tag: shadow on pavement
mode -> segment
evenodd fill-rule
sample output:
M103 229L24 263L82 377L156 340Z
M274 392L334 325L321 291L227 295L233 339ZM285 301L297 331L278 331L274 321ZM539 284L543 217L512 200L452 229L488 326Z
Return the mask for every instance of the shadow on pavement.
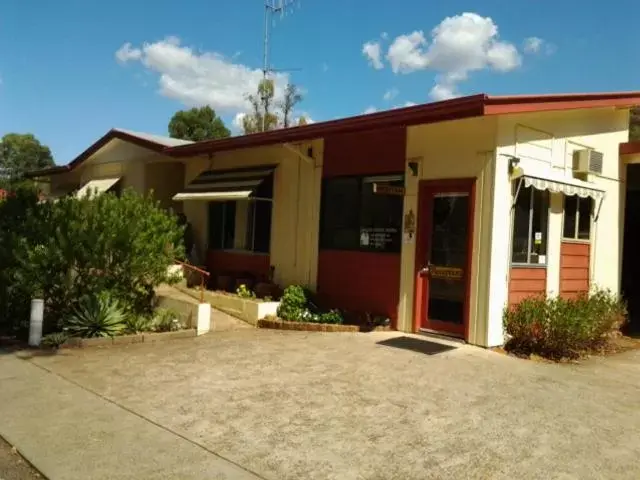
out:
M429 355L434 355L456 349L456 347L448 345L410 337L403 336L401 337L397 337L378 342L376 343L379 345L402 349L408 350Z

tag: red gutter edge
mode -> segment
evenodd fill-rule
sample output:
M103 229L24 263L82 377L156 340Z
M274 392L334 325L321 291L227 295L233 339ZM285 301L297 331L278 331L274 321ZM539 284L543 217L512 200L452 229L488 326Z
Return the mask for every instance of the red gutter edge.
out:
M631 142L621 143L619 146L619 154L622 155L640 154L640 141Z
M63 173L71 171L80 165L101 148L114 139L119 139L156 152L161 152L167 148L166 146L155 142L138 137L116 129L111 129L103 136L84 151L68 164L61 166L56 166L29 172L25 174L25 178L32 178L36 177Z

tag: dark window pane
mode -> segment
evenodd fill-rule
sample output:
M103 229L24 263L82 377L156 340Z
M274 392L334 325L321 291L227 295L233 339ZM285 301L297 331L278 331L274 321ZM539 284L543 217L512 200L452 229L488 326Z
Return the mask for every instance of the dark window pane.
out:
M335 249L358 249L360 236L359 221L360 189L360 178L336 178L325 181L322 196L322 210L320 244L322 248Z
M531 238L532 249L530 259L530 263L546 263L546 260L540 258L540 256L546 256L547 246L547 229L548 219L549 197L548 191L541 191L533 189L533 216Z
M224 228L222 234L222 249L233 249L234 247L235 232L236 220L236 201L228 201L223 203L224 209Z
M208 244L210 249L228 249L233 248L234 235L235 231L235 202L209 202L209 227Z
M531 188L521 188L518 195L514 209L513 239L512 244L512 262L517 263L528 263L529 233L530 210L531 200Z
M578 239L589 240L590 238L591 215L592 209L592 202L591 198L580 198L578 205L579 216L578 231Z
M565 196L564 201L564 216L563 237L572 239L575 238L576 217L577 209L578 197L574 196Z
M399 252L401 247L401 237L403 202L403 196L378 193L374 193L374 184L400 187L404 186L404 180L375 182L367 181L362 183L360 226L360 247L367 250L390 252Z
M256 200L255 202L251 202L255 216L253 226L254 235L253 252L269 253L271 232L272 210L272 202Z

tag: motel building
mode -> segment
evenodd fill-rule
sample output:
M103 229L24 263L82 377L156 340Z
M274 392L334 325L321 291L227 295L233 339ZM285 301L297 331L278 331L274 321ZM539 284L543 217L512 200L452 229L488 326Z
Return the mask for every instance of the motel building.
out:
M123 130L111 130L69 164L32 173L52 197L95 189L102 191L131 187L143 193L153 190L162 207L186 214L197 236L196 258L213 273L249 273L257 279L271 278L281 286L300 284L313 289L328 306L389 317L394 328L406 332L434 332L459 337L472 344L488 347L504 344L502 313L506 307L537 294L574 296L596 286L627 294L633 314L640 292L630 279L638 259L623 243L640 241L640 231L631 221L640 211L640 144L628 143L629 108L640 103L640 92L523 96L473 96L269 132L195 143ZM628 197L630 213L625 221L625 204Z

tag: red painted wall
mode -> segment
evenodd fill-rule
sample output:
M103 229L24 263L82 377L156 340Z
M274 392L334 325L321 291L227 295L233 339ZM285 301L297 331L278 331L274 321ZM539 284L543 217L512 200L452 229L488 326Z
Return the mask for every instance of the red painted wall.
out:
M561 242L561 249L560 278L560 295L565 298L569 298L576 297L580 293L589 291L590 243Z
M326 250L320 249L318 266L317 289L319 296L329 305L357 312L369 312L373 314L388 315L396 325L400 282L400 253L395 254L352 251ZM325 138L323 164L323 178L350 175L370 175L403 172L405 167L406 131L403 127L353 134L334 135Z
M237 273L248 272L260 279L267 279L269 275L270 263L270 255L237 252L210 250L207 255L207 269L214 274L224 273L222 272Z
M399 300L400 276L400 255L363 252L328 250L320 250L319 255L318 284L318 294L322 300L332 306L357 312L367 312L377 315L385 315L392 319L394 327L397 319L397 307Z
M516 304L528 297L540 295L546 295L546 278L547 272L546 268L515 267L511 267L509 285L509 293L508 300L510 305Z

